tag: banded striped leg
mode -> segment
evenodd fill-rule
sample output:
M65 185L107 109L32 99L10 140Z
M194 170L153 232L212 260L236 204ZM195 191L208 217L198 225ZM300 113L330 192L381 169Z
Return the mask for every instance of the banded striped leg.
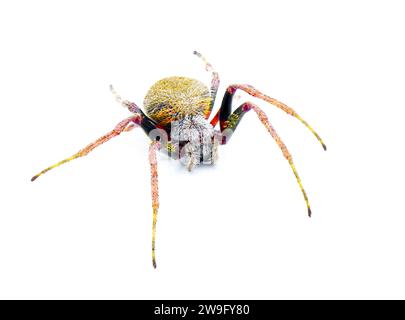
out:
M123 120L117 124L113 130L106 134L101 137L94 142L90 144L72 156L61 161L43 170L31 178L31 181L33 181L50 170L75 159L85 156L89 153L94 149L104 143L108 141L112 138L119 135L125 131L129 131L133 129L135 125L141 124L141 119L140 115L135 115Z
M156 124L153 120L146 116L144 112L133 102L131 102L127 100L123 100L122 98L117 92L111 84L110 86L110 90L113 95L118 103L129 110L129 111L133 113L141 116L141 120L139 124L146 134L149 136L150 132L156 129Z
M156 268L155 244L156 236L156 231L157 217L159 205L158 181L158 172L156 155L156 151L158 151L160 147L160 143L157 141L153 141L150 146L149 151L149 158L151 174L151 184L152 204L153 212L152 235L152 259L153 267Z
M211 64L206 60L204 56L202 56L200 52L194 51L193 53L197 56L202 59L205 64L206 71L211 72L212 74L211 86L210 90L211 94L211 102L209 112L206 116L206 118L208 118L212 110L216 97L216 96L220 82L219 75L213 68Z
M294 174L301 190L307 206L308 212L308 216L311 217L311 211L309 201L306 193L304 189L300 178L293 162L292 157L286 146L277 133L269 121L265 113L256 105L248 102L243 104L232 113L228 118L228 120L221 123L221 131L225 134L226 140L224 143L228 142L232 134L238 125L244 114L250 110L254 110L260 120L277 144L281 150L285 158L287 159Z
M242 84L235 84L228 87L224 96L220 110L217 113L211 121L211 123L214 127L220 120L221 123L226 121L230 115L232 111L232 100L235 93L238 89L244 91L250 95L257 98L261 99L279 108L288 114L296 118L300 121L314 134L317 139L321 144L325 152L327 148L322 140L315 130L302 118L291 108L285 104L279 101L264 94L250 85Z

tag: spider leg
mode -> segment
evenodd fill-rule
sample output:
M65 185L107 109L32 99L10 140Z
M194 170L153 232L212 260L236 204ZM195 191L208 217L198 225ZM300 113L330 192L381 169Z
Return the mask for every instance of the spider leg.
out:
M222 143L224 144L229 141L232 134L235 130L244 115L250 110L254 110L260 120L277 144L281 150L284 156L287 160L295 176L299 186L301 190L306 203L308 211L308 216L311 217L311 211L309 201L300 178L293 162L292 157L286 146L269 121L265 113L256 105L249 102L244 103L231 114L226 121L221 121L221 130L224 134Z
M122 98L117 92L111 84L110 86L110 90L114 97L117 102L121 105L126 108L131 112L133 113L141 116L141 121L139 124L147 135L149 135L151 131L157 128L157 124L151 119L147 116L145 114L134 102L131 102L127 100L123 100ZM164 128L167 134L168 133L166 129Z
M99 138L95 141L79 151L75 154L43 170L39 173L32 177L31 181L33 181L50 170L75 159L85 156L89 153L94 149L104 143L108 141L112 138L119 135L123 132L132 130L135 126L141 124L141 116L138 114L135 115L123 120L117 124L113 130Z
M155 244L156 236L156 229L157 217L159 205L158 180L158 172L156 155L156 151L158 151L160 147L160 143L157 141L153 141L149 148L149 159L151 175L151 183L152 205L153 212L152 235L152 259L153 267L156 268Z
M200 52L195 51L192 53L202 59L205 64L206 71L211 72L212 74L211 86L210 90L211 94L211 102L209 112L205 115L207 119L211 113L213 106L215 102L216 96L220 82L219 75L213 68L211 64L206 60L204 56L202 56Z
M279 108L288 114L296 118L304 124L315 136L321 144L325 152L327 148L322 140L315 130L302 118L291 108L285 104L279 101L264 94L250 85L240 84L235 84L228 87L224 96L220 110L217 113L212 120L211 123L214 127L218 121L222 122L227 120L232 110L232 101L234 93L239 89L247 93L252 96L263 100Z

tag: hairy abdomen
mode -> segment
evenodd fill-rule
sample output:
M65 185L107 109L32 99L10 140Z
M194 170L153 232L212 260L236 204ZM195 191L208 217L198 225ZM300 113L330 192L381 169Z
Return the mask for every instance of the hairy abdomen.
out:
M144 99L144 107L148 116L159 124L166 125L175 120L181 119L188 115L201 115L207 118L210 110L211 97L210 92L206 85L197 80L185 77L169 77L157 81L149 90Z

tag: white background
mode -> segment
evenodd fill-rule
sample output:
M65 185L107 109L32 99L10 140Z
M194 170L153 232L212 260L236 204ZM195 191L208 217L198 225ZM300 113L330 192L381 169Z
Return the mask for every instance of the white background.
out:
M405 298L405 268L404 153L403 149L405 58L404 34L405 26L403 1L173 1L3 1L0 6L0 128L1 132L0 269L0 298L173 298L257 298L262 299ZM275 144L253 113L246 116L229 144L221 148L218 166L197 169L190 174L178 163L159 155L160 203L157 238L157 270L152 269L150 246L152 222L149 167L147 159L148 140L140 128L116 138L87 156L50 172L31 184L30 177L45 167L74 153L109 130L129 113L115 102L107 88L111 82L124 98L141 104L147 89L159 78L172 75L190 76L209 83L210 79L200 60L191 54L194 49L202 52L221 75L221 86L215 110L219 107L226 84L249 83L291 106L319 132L329 147L326 153L300 122L266 103L254 100L264 109L292 153L312 205L313 217L307 218L305 204L290 168ZM241 94L239 104L249 97Z

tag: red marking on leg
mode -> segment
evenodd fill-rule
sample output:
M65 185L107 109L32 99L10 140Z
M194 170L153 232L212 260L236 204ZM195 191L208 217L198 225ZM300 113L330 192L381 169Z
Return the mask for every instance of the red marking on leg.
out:
M244 103L242 107L243 111L246 112L251 110L252 109L252 105L248 102L246 103Z
M219 110L215 115L213 119L211 120L210 124L214 127L215 127L219 120Z
M236 92L237 88L235 85L231 85L233 86L229 86L227 89L227 92L230 94L234 94Z

